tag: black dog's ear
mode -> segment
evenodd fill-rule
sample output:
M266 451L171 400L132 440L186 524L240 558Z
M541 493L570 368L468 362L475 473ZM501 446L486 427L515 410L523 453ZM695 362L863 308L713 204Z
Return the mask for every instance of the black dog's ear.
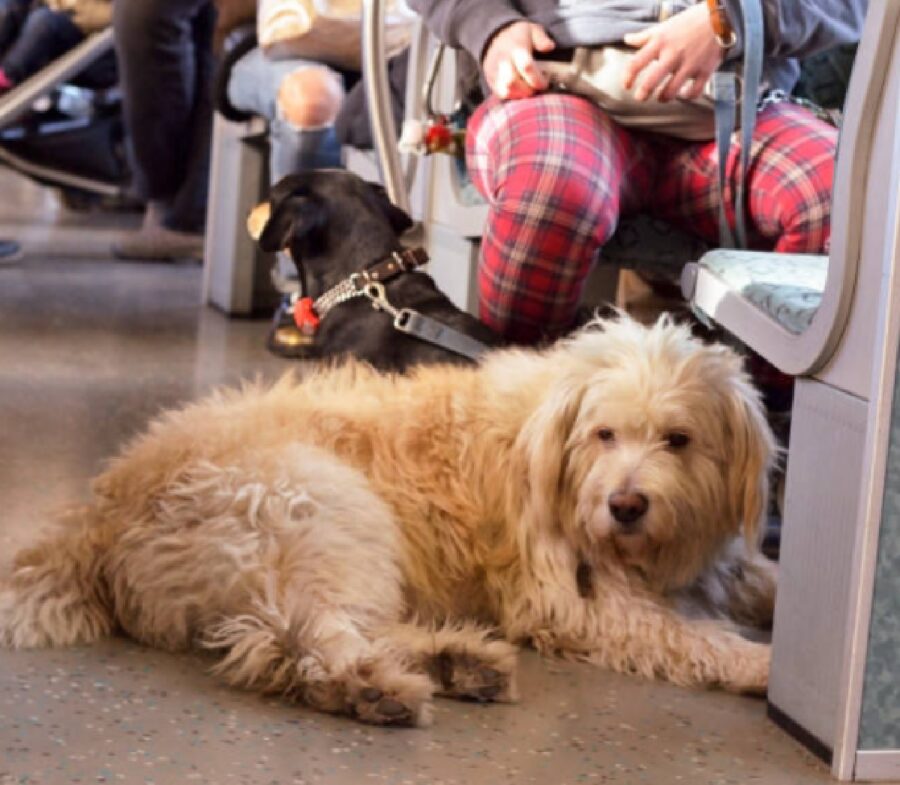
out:
M376 204L390 224L393 229L398 235L403 233L413 226L413 222L409 215L391 202L384 187L376 183L368 183L372 195Z
M310 196L297 194L278 200L273 199L271 215L258 239L258 244L263 251L273 253L289 248L302 247L303 241L324 225L327 219L327 208L322 202Z

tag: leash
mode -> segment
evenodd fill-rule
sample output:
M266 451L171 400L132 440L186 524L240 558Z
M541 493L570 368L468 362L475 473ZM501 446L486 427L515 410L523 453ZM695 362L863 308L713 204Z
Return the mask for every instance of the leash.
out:
M718 155L719 228L720 246L748 248L745 215L745 204L750 153L759 108L760 86L763 63L763 18L759 0L743 0L744 54L741 105L741 147L736 187L735 212L736 241L728 222L725 204L726 169L735 123L738 77L734 71L718 71L712 76L711 89L714 106L716 144Z
M384 284L427 263L429 259L427 252L421 247L393 252L389 256L369 267L352 274L325 292L314 301L309 297L300 297L295 294L292 298L292 309L295 323L303 335L314 336L320 323L334 308L347 301L361 297L367 298L375 310L382 311L392 318L394 328L398 331L476 361L487 351L488 347L467 335L411 308L397 308L388 300Z

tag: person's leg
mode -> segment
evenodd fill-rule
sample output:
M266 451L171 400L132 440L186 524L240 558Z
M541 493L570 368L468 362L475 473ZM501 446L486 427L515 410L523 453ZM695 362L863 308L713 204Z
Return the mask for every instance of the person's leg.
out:
M215 7L209 3L200 9L193 21L192 32L192 47L195 60L194 72L194 104L189 123L189 132L184 174L178 189L175 193L166 216L166 225L174 229L190 232L202 232L205 225L209 181L213 115L212 90L216 63L212 48L216 17Z
M84 35L67 14L50 10L45 6L35 6L27 16L17 38L0 61L0 68L13 86L20 83L60 56L74 47L83 40Z
M137 192L149 202L143 231L119 244L113 251L126 258L168 258L199 255L202 251L201 233L204 219L211 118L210 83L213 66L211 42L214 11L209 0L132 0L114 3L113 23L123 96L125 122L130 135Z
M838 131L805 109L789 103L777 103L760 113L754 137L747 189L748 227L755 245L784 253L826 253L830 237L830 208ZM714 142L700 144L672 143L660 146L658 177L649 208L658 216L681 226L714 243L718 241L718 203L716 147ZM733 190L737 175L740 140L736 138L729 157L727 194L729 220L734 227Z
M0 55L4 54L15 40L27 15L31 0L0 0Z
M332 126L343 100L342 80L339 74L326 66L301 60L271 60L258 48L249 52L234 65L228 87L229 99L236 108L262 116L269 122L271 150L270 161L270 179L273 184L288 174L306 169L335 167L340 166L340 149Z
M491 99L478 109L467 127L468 164L474 182L490 205L479 265L480 319L500 334L514 341L531 342L566 331L574 320L585 282L599 249L614 232L621 210L633 208L650 180L641 143L586 100L569 95L549 94L503 103Z
M341 166L340 148L334 129L334 122L344 97L342 79L339 74L326 66L303 60L272 60L256 47L235 63L228 83L228 99L235 108L264 117L269 123L270 157L270 183L275 184L288 174L309 169ZM296 267L287 252L276 253L272 274L273 285L284 296L273 317L272 327L267 337L268 350L284 357L303 357L309 355L308 338L302 335L294 322L291 296L300 290Z

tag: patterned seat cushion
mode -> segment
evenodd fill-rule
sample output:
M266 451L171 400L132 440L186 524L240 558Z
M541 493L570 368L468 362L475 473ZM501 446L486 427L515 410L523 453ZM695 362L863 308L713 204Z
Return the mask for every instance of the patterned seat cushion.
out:
M797 255L718 249L705 254L699 262L700 266L708 270L758 308L769 315L791 333L800 334L809 326L821 302L828 272L828 257L818 255Z

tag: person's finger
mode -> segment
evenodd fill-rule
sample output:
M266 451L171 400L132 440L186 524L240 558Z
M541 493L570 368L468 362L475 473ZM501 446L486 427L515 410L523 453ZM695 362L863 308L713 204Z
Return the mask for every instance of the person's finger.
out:
M665 62L661 60L657 60L652 63L641 73L640 78L635 90L635 98L640 101L646 100L655 93L658 87L671 75L673 70L670 63Z
M694 100L703 95L708 79L709 78L695 75L687 82L682 87L679 93L679 97L686 100Z
M518 48L512 51L512 60L520 78L532 89L538 91L546 89L548 85L547 80L543 72L535 61L530 51L523 48Z
M532 88L524 81L512 59L504 58L498 65L496 75L495 84L491 86L494 93L500 98L505 100L526 97L533 93Z
M493 79L490 82L490 86L493 91L499 98L503 99L507 98L512 83L517 77L514 66L510 60L505 58L497 61Z
M692 77L690 68L686 66L682 66L682 68L678 69L671 77L659 93L659 100L664 102L669 101L681 95L682 89Z
M531 28L532 42L534 49L541 52L548 52L553 50L556 46L555 42L540 25L532 24Z
M651 41L637 50L626 67L624 75L623 84L626 89L632 88L638 75L646 67L656 59L660 46L658 41Z
M653 31L656 26L654 25L644 29L644 30L626 34L623 39L627 45L637 48L644 46L649 41Z

